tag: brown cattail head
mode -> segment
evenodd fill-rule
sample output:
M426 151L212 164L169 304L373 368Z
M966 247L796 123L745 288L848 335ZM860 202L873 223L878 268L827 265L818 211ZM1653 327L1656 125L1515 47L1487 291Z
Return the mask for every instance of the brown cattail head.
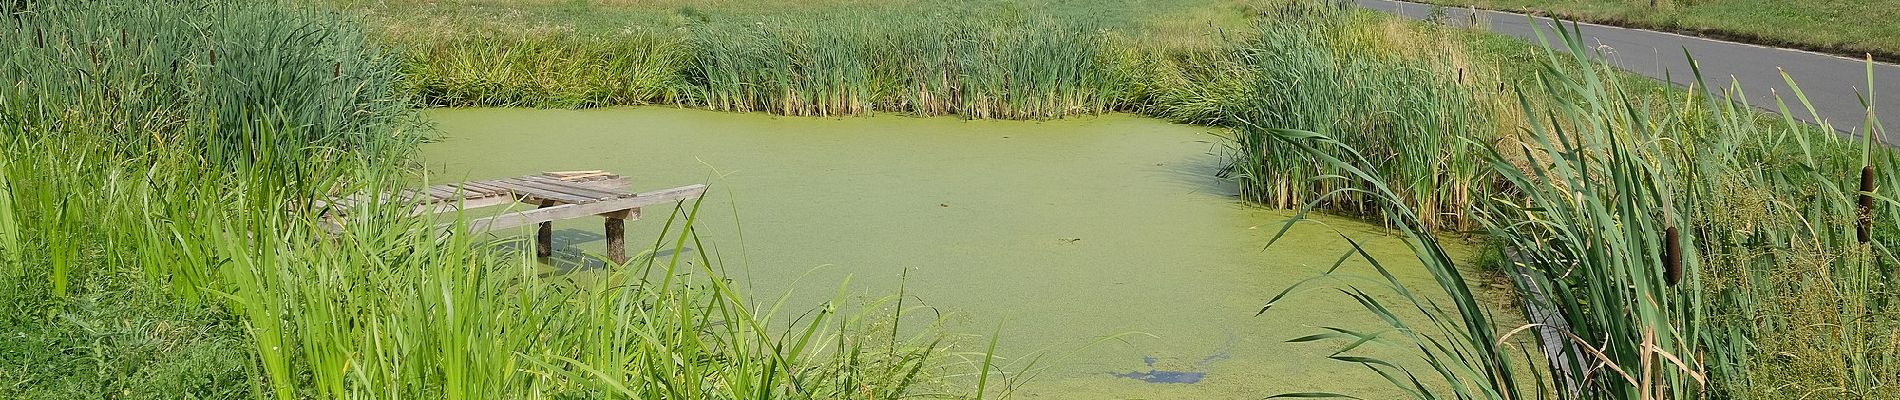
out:
M1665 229L1663 260L1665 269L1665 278L1668 286L1674 286L1681 281L1683 272L1682 267L1682 259L1680 238L1678 228L1671 226Z
M43 30L39 28L35 28L35 44L37 48L44 48L44 39Z
M217 64L217 54L215 49L209 51L209 63L213 65Z
M1874 189L1874 168L1870 165L1863 168L1861 172L1860 187L1860 192L1858 199L1856 232L1858 243L1865 244L1871 242L1872 212L1873 199L1871 194Z
M340 61L334 64L333 78L340 78L341 70Z

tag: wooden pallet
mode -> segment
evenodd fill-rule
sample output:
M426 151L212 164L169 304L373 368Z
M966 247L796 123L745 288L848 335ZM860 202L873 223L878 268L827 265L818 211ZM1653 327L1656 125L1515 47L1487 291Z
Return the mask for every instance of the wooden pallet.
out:
M625 190L632 182L621 175L596 171L563 171L509 178L452 183L398 191L394 193L360 194L319 202L324 220L337 232L350 211L370 202L396 202L413 208L415 214L433 214L522 202L539 206L538 209L510 213L469 221L466 233L479 233L539 224L536 242L537 255L545 257L551 254L552 225L554 221L596 215L604 217L609 256L617 263L626 263L624 223L629 219L639 219L641 207L703 196L705 185L692 185L634 194Z

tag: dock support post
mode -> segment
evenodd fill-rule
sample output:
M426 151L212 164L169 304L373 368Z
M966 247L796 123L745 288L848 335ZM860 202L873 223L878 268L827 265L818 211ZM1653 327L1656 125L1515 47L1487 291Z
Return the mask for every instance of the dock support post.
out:
M625 248L625 234L624 229L625 223L625 219L612 217L605 218L605 234L607 241L607 248L610 258L617 264L625 264L628 260Z
M536 238L536 253L538 257L549 257L552 253L552 221L538 223L538 230ZM540 207L545 208L556 204L552 201L545 200L541 202Z

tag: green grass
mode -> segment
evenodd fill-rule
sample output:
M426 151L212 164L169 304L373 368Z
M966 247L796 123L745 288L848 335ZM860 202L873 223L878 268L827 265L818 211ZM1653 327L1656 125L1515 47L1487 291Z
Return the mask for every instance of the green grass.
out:
M1427 3L1505 10L1548 13L1583 21L1670 31L1684 31L1740 41L1831 52L1858 58L1869 53L1886 60L1900 59L1900 29L1891 23L1892 10L1900 9L1900 2L1889 0L1854 1L1850 0L1790 1L1758 0L1597 0L1575 1L1541 0L1428 0Z
M1285 127L1341 133L1334 138L1369 154L1381 155L1376 169L1429 227L1458 230L1467 224L1463 212L1485 194L1490 175L1477 155L1486 144L1497 142L1494 106L1476 72L1460 77L1455 55L1428 42L1424 50L1402 51L1418 37L1433 37L1429 32L1407 32L1398 36L1389 33L1393 25L1370 14L1321 6L1283 11L1260 22L1258 37L1242 44L1232 59L1253 77L1241 83L1253 92L1237 101L1223 101L1238 128L1235 171L1245 197L1260 203L1289 209L1322 198L1330 199L1325 207L1336 212L1374 213L1377 208L1355 193L1332 197L1329 193L1364 189L1350 185L1336 185L1314 178L1344 174L1339 169L1260 134L1262 127Z
M793 325L779 314L803 311L778 302L756 300L725 284L708 254L678 251L693 241L694 203L647 216L671 232L628 265L576 274L543 276L539 263L490 238L445 234L435 224L466 222L409 216L404 204L363 204L340 235L318 229L312 200L347 193L386 191L413 183L406 157L421 138L395 58L367 40L361 27L335 13L272 2L163 3L102 1L34 5L1 29L9 45L0 56L0 78L17 83L0 90L0 297L0 398L628 398L881 399L969 391L939 378L973 368L931 329L903 333L890 326L928 324L902 312L876 312L884 303L852 304L838 298Z
M791 11L739 1L341 2L374 22L367 29L336 13L277 3L112 1L36 6L3 29L0 82L0 150L0 311L0 398L68 398L78 395L315 398L886 398L969 392L966 382L943 382L948 373L975 369L977 396L992 394L992 354L962 354L927 330L911 337L891 328L912 317L834 301L796 325L782 325L786 304L751 299L719 278L710 255L677 251L693 241L694 204L648 220L671 228L631 264L610 270L544 277L533 261L482 238L444 234L393 204L364 205L341 236L321 232L310 218L311 199L413 184L404 161L421 139L412 105L574 107L651 103L822 117L888 112L977 118L1045 118L1120 110L1233 130L1233 173L1247 198L1267 205L1352 213L1383 220L1414 243L1437 285L1417 292L1390 279L1341 287L1350 300L1391 325L1383 333L1334 330L1294 340L1345 342L1331 360L1364 366L1418 398L1890 397L1900 360L1887 242L1900 231L1900 210L1880 188L1900 183L1893 153L1785 119L1774 122L1723 96L1690 95L1565 53L1313 3L1108 2L1099 9L1060 2L818 2ZM1481 230L1527 263L1528 281L1555 294L1549 306L1570 320L1577 359L1614 367L1584 378L1554 369L1488 309L1434 237L1448 229ZM1415 361L1354 357L1354 347L1391 344L1417 349ZM1876 184L1864 217L1859 175L1870 166ZM1558 393L1564 381L1581 382L1580 394Z
M391 35L401 37L501 32L526 33L565 32L586 35L650 32L666 33L683 25L712 22L747 23L772 19L822 19L845 15L909 16L965 15L981 19L1046 19L1085 22L1124 34L1166 41L1185 39L1205 40L1206 28L1245 29L1262 5L1253 2L1224 0L1114 0L1084 3L1052 0L1011 1L989 0L962 0L947 2L912 0L880 1L852 0L821 0L789 3L727 1L654 0L601 0L587 1L541 0L519 1L474 0L427 1L419 0L322 0L327 3L365 15L373 25Z
M50 308L44 301L52 295L45 285L8 285L0 293L6 307L0 317L0 366L0 378L9 384L0 393L16 399L59 399L105 397L144 399L174 398L182 394L194 394L204 398L235 398L247 396L250 360L239 323L217 312L197 307L182 307L154 300L129 281L99 282L76 288L76 293Z
M827 20L769 20L751 23L706 24L691 27L694 64L687 70L687 80L694 83L699 106L728 111L768 111L776 114L825 116L862 115L875 111L898 112L920 115L960 115L972 118L1041 118L1108 111L1121 80L1099 60L1105 50L1104 37L1089 26L1045 20L978 20L956 17L907 17L859 15Z
M1419 331L1358 290L1375 287L1401 296L1403 307L1416 307L1441 320L1465 321L1399 339L1434 369L1410 371L1389 360L1334 358L1375 369L1421 398L1524 398L1530 390L1539 398L1887 398L1896 394L1892 374L1900 363L1893 292L1880 285L1893 272L1887 240L1900 224L1892 218L1897 207L1881 188L1893 184L1900 164L1891 150L1838 137L1831 130L1784 119L1780 125L1763 124L1738 95L1645 95L1643 86L1626 86L1621 74L1595 60L1573 37L1551 38L1570 44L1568 51L1543 53L1535 80L1516 86L1527 127L1520 141L1490 149L1488 163L1509 190L1491 193L1473 213L1493 238L1505 241L1529 279L1516 281L1519 292L1547 291L1551 300L1541 305L1562 315L1570 325L1561 338L1572 357L1567 363L1484 345L1510 342L1511 336L1487 331L1481 308L1467 306L1471 293L1456 268L1432 268L1440 292L1459 303L1449 310L1397 283L1355 284L1347 293L1402 332ZM1387 178L1375 172L1383 151L1357 152L1334 135L1265 127L1261 134L1299 148L1350 173L1318 179L1360 184L1384 208L1388 221L1416 240L1421 260L1441 260L1442 251ZM1521 365L1520 359L1531 359L1536 376L1513 378L1502 365ZM1861 171L1871 171L1873 192L1862 192Z
M524 106L565 108L644 104L672 104L733 111L761 111L789 115L837 116L892 112L921 115L958 115L970 118L1043 118L1127 109L1139 95L1129 93L1130 75L1146 72L1129 61L1132 48L1207 51L1219 47L1221 29L1241 29L1260 11L1249 3L1183 1L1110 3L1087 7L1061 2L892 2L888 3L816 2L794 7L761 7L748 3L629 2L474 2L340 2L374 21L381 39L405 53L409 88L425 106Z

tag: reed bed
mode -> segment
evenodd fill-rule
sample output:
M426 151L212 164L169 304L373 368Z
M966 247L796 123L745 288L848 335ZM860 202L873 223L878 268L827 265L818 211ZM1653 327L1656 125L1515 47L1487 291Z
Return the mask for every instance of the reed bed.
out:
M1217 60L1213 85L1193 84L1176 87L1207 94L1175 93L1162 96L1157 112L1191 121L1225 122L1241 128L1236 135L1232 174L1239 182L1244 197L1266 205L1290 209L1323 198L1329 211L1370 214L1379 208L1354 194L1332 197L1329 193L1364 188L1316 178L1343 174L1336 166L1320 161L1263 134L1262 127L1299 129L1339 133L1332 138L1376 158L1373 167L1428 226L1437 229L1459 229L1470 225L1465 212L1485 196L1492 176L1481 155L1483 148L1500 140L1494 124L1495 103L1477 83L1476 74L1464 77L1450 47L1393 40L1427 33L1415 31L1383 32L1391 27L1369 15L1332 5L1292 3L1260 21L1257 35ZM1169 98L1212 99L1204 104L1174 102Z
M1855 140L1787 119L1778 124L1760 124L1739 92L1697 89L1696 94L1655 100L1633 93L1569 31L1551 39L1568 50L1545 52L1535 81L1517 87L1528 127L1519 141L1490 148L1484 160L1502 184L1474 208L1474 218L1509 250L1514 287L1531 305L1561 316L1568 326L1527 325L1499 332L1482 308L1470 306L1471 288L1401 193L1376 171L1381 151L1361 152L1334 136L1298 130L1261 128L1262 135L1300 149L1349 173L1319 178L1362 187L1384 210L1388 221L1410 236L1440 285L1425 296L1389 279L1378 285L1349 285L1348 294L1404 333L1402 340L1430 370L1410 370L1391 360L1333 357L1374 369L1418 398L1574 398L1605 399L1744 398L1887 398L1895 395L1893 380L1900 350L1892 290L1881 284L1892 275L1892 255L1885 242L1899 225L1892 200L1879 189L1894 183L1895 153L1866 139ZM1425 311L1435 330L1414 329L1361 290L1376 286L1401 296L1400 306ZM1870 120L1855 131L1876 137L1884 130ZM1541 342L1543 352L1499 345ZM1442 293L1457 306L1445 309L1430 298ZM1789 99L1807 103L1798 88Z
M630 264L582 274L545 276L535 261L490 238L444 234L438 224L464 222L411 216L400 203L361 205L342 234L318 229L311 200L346 193L385 191L415 183L403 161L419 139L394 57L365 41L359 27L338 15L275 2L146 2L107 0L34 5L8 20L0 72L11 84L0 95L0 292L0 397L25 399L90 397L305 398L631 398L885 399L935 393L946 368L963 368L930 328L912 336L888 328L911 316L880 301L856 306L836 300L789 326L778 313L804 310L752 299L720 278L714 261L694 248L695 203L652 218L672 232Z
M1033 119L1106 112L1118 103L1120 79L1101 59L1106 36L1092 25L1043 19L1019 21L949 15L890 15L874 13L825 17L733 19L689 22L675 31L659 33L626 33L594 38L558 32L490 33L475 37L426 38L406 37L394 40L407 48L410 85L423 104L441 106L523 106L568 108L639 104L676 104L718 110L809 116L844 116L888 112L922 115L956 115L971 118Z
M459 36L396 43L405 57L405 86L423 105L579 108L644 104L682 104L693 98L683 75L692 58L681 39L635 34L604 36L582 36L573 33L511 34L492 33L478 36Z
M399 82L397 59L374 49L362 27L310 22L337 18L328 12L282 7L249 7L228 2L192 2L146 5L128 2L103 2L85 6L63 7L49 2L17 10L0 32L6 50L0 50L0 79L10 83L0 90L0 120L10 125L41 126L96 133L129 153L181 143L198 145L213 158L238 161L264 151L283 151L309 145L336 147L368 154L398 154L414 145L415 135L402 129L412 116ZM270 142L242 136L268 125L279 125L282 141ZM217 21L248 21L243 24L221 24Z
M1014 21L968 18L951 15L900 17L851 16L834 20L770 20L744 24L707 24L694 27L694 42L698 57L692 80L700 85L704 107L733 111L767 111L789 115L861 115L875 110L922 115L958 115L970 118L1030 119L1105 112L1115 100L1117 81L1099 59L1104 46L1102 32L1086 24L1048 20Z
M1271 206L1353 213L1381 219L1414 243L1436 286L1408 289L1377 260L1366 259L1380 278L1341 286L1343 294L1392 325L1382 333L1336 329L1294 341L1343 341L1332 360L1365 366L1415 398L1893 398L1900 356L1890 240L1900 231L1900 208L1881 188L1900 184L1900 160L1887 148L1793 121L1764 124L1736 93L1700 87L1693 96L1642 94L1566 34L1567 51L1539 53L1529 80L1508 83L1429 31L1314 1L1264 8L1256 29L1222 35L1218 45L1151 48L1090 23L1016 15L815 15L796 18L682 17L677 31L586 35L558 30L376 39L337 14L277 3L104 1L67 4L7 3L0 97L0 336L32 339L0 342L0 382L0 398L64 398L102 393L295 398L895 398L936 393L943 370L969 367L986 383L992 357L957 365L937 336L883 330L908 317L831 303L796 326L773 325L784 304L753 301L721 279L707 254L678 251L693 241L694 204L666 217L671 233L628 266L590 274L548 276L504 245L434 230L439 221L408 216L395 204L364 205L342 235L319 233L310 217L311 199L413 184L402 163L421 139L411 105L574 107L656 103L817 117L896 113L1030 119L1122 110L1233 130L1232 174L1247 199ZM1561 331L1494 317L1436 236L1448 229L1480 229L1508 250L1505 271L1521 298L1568 321ZM1417 351L1413 361L1358 357L1351 350L1370 343L1395 343ZM1785 115L1807 103L1796 90L1782 106ZM1870 121L1858 133L1884 133Z
M850 116L885 112L977 118L1036 119L1128 110L1187 123L1235 128L1249 123L1364 132L1349 138L1356 147L1376 146L1394 157L1381 172L1407 180L1400 188L1435 228L1471 228L1463 213L1481 196L1489 176L1477 151L1498 137L1450 137L1439 132L1482 132L1495 129L1497 111L1509 105L1480 68L1468 68L1447 37L1332 6L1295 2L1268 9L1245 8L1259 21L1256 29L1206 35L1187 45L1101 28L1087 20L1061 21L1034 15L1005 15L947 8L905 15L877 10L825 16L754 17L693 13L674 30L628 29L620 42L639 43L622 49L555 30L521 30L514 39L434 39L406 33L387 39L429 51L409 53L410 81L426 105L455 106L495 105L553 107L664 103L718 110L806 116ZM1337 172L1260 137L1240 136L1232 173L1248 200L1289 209L1338 188L1310 183L1310 178ZM625 51L663 62L569 69L564 66L586 64ZM646 95L589 97L583 91L639 86ZM1372 211L1357 201L1341 201L1330 208L1347 214ZM1431 152L1390 150L1402 146L1430 147ZM673 35L677 43L647 35Z

